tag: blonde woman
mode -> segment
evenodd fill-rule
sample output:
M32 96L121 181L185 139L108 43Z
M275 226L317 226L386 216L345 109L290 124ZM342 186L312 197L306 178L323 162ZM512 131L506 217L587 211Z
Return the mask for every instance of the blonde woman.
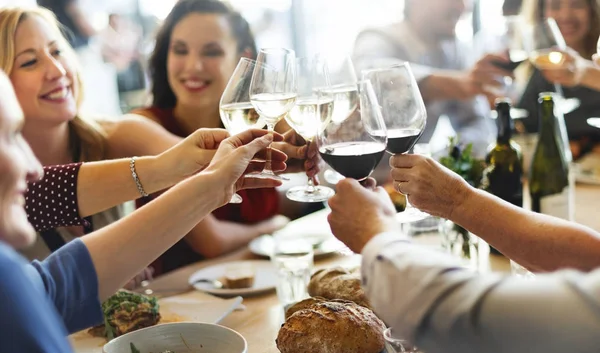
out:
M142 118L124 118L117 121L106 120L95 123L82 117L79 109L83 95L81 81L73 51L62 35L55 17L48 11L42 8L5 8L0 11L0 45L4 50L0 58L0 68L7 71L25 115L23 134L38 159L45 165L64 164L81 161L88 161L145 155L156 155L177 143L180 138L170 134L157 124ZM68 241L116 220L119 215L114 210L105 212L91 219L91 228L75 227L61 228L39 237L36 246L26 252L29 258L42 258ZM249 241L248 237L241 240L234 237L227 238L227 232L206 233L206 242L219 252L213 252L213 257L225 253L244 245ZM272 219L255 225L255 233L271 231L281 226L281 222Z
M179 139L167 133L158 126L144 121L128 119L113 122L105 121L100 124L80 116L79 108L83 99L82 85L73 51L60 32L55 16L44 8L5 8L0 11L0 39L3 52L0 56L0 68L7 72L12 83L25 116L23 135L31 146L34 153L43 165L51 165L100 160L139 155L155 155L174 145ZM35 245L22 252L30 259L42 259L71 240L115 221L122 216L121 208L113 208L88 218L88 227L79 226L53 229L39 233Z

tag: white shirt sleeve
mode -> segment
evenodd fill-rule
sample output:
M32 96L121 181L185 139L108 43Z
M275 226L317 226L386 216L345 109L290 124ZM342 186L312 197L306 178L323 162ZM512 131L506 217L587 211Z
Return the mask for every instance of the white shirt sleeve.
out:
M504 353L524 352L531 353L563 353L567 352L588 353L600 351L600 269L588 274L568 270L536 276L534 280L493 274L480 275L462 267L457 259L447 254L410 243L408 239L392 233L383 233L372 239L363 250L362 271L363 286L376 313L397 334L411 342L427 353L464 353L471 352Z

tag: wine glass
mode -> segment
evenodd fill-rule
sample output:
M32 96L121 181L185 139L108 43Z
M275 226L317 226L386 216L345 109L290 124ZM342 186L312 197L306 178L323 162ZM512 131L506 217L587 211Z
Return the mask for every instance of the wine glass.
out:
M371 82L381 108L382 113L387 129L387 152L393 155L406 153L410 151L422 134L426 126L427 112L415 78L409 64L405 63L392 66L388 68L368 70L363 71L363 79ZM405 211L398 213L398 220L403 223L413 222L427 218L430 215L417 209L410 204L407 197Z
M564 69L566 62L566 58L563 52L568 48L556 21L552 18L547 18L538 24L532 25L524 31L529 38L528 42L529 48L529 61L536 67L541 70L547 70ZM580 105L580 100L576 98L565 98L560 84L554 84L555 90L561 98L556 102L562 113L567 114L577 109Z
M267 126L268 132L273 132L276 124L293 108L296 102L297 96L295 53L293 50L281 48L264 48L259 51L257 59L257 65L253 73L250 88L250 99L251 103L259 114L264 120ZM267 152L267 160L264 170L260 173L253 174L253 176L273 179L278 180L288 180L285 178L275 175L271 168L271 150L269 145Z
M298 93L296 104L286 116L287 123L310 144L320 129L324 129L331 120L334 103L324 60L317 56L310 58L297 58ZM286 194L289 199L300 202L322 202L333 196L334 192L331 188L314 185L312 178L308 178L307 185L294 187L288 190Z
M368 178L380 161L385 151L387 140L387 134L380 107L370 81L361 81L357 83L358 105L347 118L341 121L333 120L323 129L318 132L316 140L320 155L327 164L343 176L361 181Z
M509 62L491 62L496 66L507 71L515 71L522 63L527 61L529 56L528 37L524 35L525 31L524 29L526 25L521 16L507 16L503 18L502 25L497 28L497 40L493 40L485 44L489 52L500 52L505 53L508 57ZM501 88L496 88L484 87L487 91L500 98L508 98L516 101L518 98L517 86L510 76L498 77L498 79L501 84ZM528 114L527 110L511 107L511 115L513 119L527 118Z
M354 65L349 55L345 55L338 57L329 57L326 62L327 70L328 68L331 93L334 99L334 105L332 115L332 120L338 122L342 121L354 112L358 106L357 79ZM331 169L327 169L324 173L325 180L334 185L345 177Z
M236 67L221 97L219 106L221 120L226 129L232 134L236 134L252 128L263 128L265 125L264 119L257 113L250 101L249 91L253 73L257 64L255 61L247 58L241 58ZM242 203L242 197L237 193L233 195L230 203Z

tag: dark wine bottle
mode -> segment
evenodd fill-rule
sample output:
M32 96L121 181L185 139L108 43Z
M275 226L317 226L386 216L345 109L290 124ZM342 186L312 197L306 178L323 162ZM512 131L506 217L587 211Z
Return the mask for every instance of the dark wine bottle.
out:
M486 157L486 162L487 166L483 174L482 187L489 192L498 197L516 206L523 207L523 189L522 178L523 174L521 149L512 139L512 133L514 126L513 120L510 114L511 105L510 100L506 99L496 99L497 123L497 127L498 131L496 143L491 145ZM498 250L490 246L490 253L501 254Z
M540 123L539 138L532 160L529 178L532 211L570 220L572 216L572 188L569 182L569 166L563 148L563 142L556 126L557 120L554 114L554 102L552 94L540 94L538 111Z

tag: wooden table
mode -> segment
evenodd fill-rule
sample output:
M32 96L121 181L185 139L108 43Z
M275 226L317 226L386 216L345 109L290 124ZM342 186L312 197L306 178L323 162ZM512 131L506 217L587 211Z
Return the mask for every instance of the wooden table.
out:
M256 297L245 298L243 302L247 308L242 311L235 311L224 319L221 324L237 331L245 337L249 345L249 353L278 353L274 340L283 321L283 311L278 302L276 295L272 293ZM156 290L165 289L180 289L187 288L187 279L194 272L201 268L218 263L243 259L253 259L258 258L247 249L243 249L225 257L214 260L206 261L180 269L154 281L151 286ZM600 216L594 206L600 198L600 187L584 185L578 185L576 189L576 221L600 231ZM360 263L360 255L338 255L315 260L315 267L319 268L340 265L354 266ZM508 261L504 257L490 256L489 263L492 271L509 271ZM311 215L290 223L288 230L301 232L305 224L311 221ZM414 238L415 242L435 246L439 245L439 237L427 236Z

